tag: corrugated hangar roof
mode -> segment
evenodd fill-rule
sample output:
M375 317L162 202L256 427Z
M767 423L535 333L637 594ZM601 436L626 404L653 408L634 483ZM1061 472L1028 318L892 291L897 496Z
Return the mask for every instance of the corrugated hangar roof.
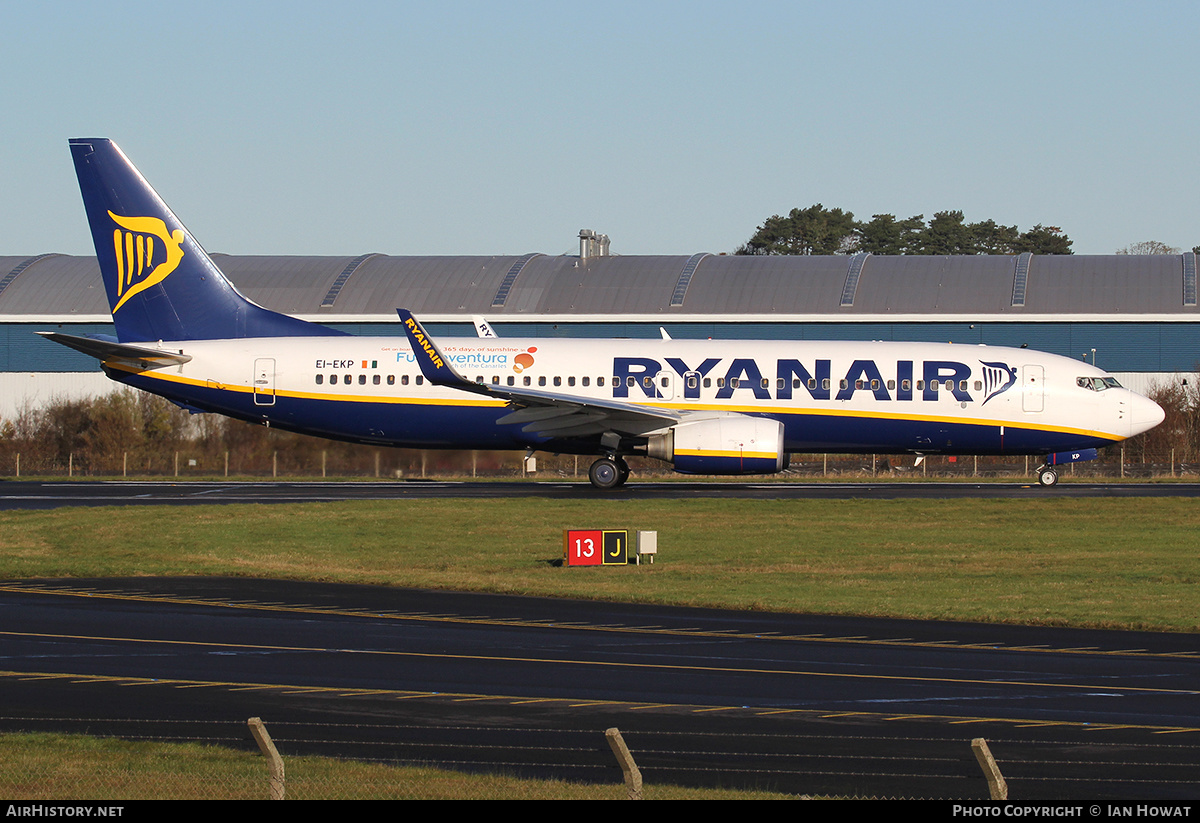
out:
M404 306L423 316L444 318L480 315L502 319L621 317L627 320L704 316L712 320L746 318L847 320L888 317L962 317L1020 318L1137 315L1190 320L1197 312L1195 254L1158 256L774 256L609 256L590 258L544 255L404 257L368 254L355 257L212 256L242 292L267 308L312 319L394 321L394 307ZM96 317L109 314L95 258L51 254L0 257L0 318Z

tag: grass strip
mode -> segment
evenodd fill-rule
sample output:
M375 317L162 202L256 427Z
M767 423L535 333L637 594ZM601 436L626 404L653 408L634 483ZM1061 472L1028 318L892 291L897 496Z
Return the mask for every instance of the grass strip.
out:
M62 801L104 799L106 803L128 800L259 800L271 797L266 764L260 755L213 745L134 741L76 735L15 733L0 735L0 793L9 801ZM428 767L406 767L320 757L285 757L286 799L299 800L416 799L470 800L474 799L581 800L625 799L623 783L585 784L564 781L528 779L502 774L469 774ZM788 794L646 785L643 790L644 799L795 799Z
M1193 501L1164 498L1046 500L744 501L567 501L536 499L372 501L267 505L84 508L0 513L0 578L212 575L283 578L741 609L1183 631L1200 629L1200 565L1194 545L1200 514ZM653 567L557 568L565 527L651 529L659 532L659 556Z

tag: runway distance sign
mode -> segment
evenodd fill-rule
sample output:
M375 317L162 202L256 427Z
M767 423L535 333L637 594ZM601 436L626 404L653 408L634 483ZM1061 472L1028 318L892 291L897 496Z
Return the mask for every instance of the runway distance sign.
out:
M626 565L628 561L629 534L627 530L590 530L566 529L563 533L563 557L565 565L574 566L601 565Z

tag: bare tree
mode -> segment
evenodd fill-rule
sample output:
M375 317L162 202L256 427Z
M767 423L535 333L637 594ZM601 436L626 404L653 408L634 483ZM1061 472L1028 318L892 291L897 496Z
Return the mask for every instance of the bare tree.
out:
M1131 244L1116 251L1116 254L1123 255L1178 255L1182 252L1180 248L1170 246L1162 242L1153 240L1149 240Z

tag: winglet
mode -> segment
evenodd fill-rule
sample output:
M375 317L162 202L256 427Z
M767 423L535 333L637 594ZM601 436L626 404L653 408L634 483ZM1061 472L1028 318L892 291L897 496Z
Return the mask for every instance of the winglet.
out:
M476 386L458 373L408 309L398 308L397 312L413 349L414 355L423 375L433 384L461 388L472 388Z
M489 322L483 316L472 316L472 321L475 327L477 337L482 338L497 338L498 336Z

